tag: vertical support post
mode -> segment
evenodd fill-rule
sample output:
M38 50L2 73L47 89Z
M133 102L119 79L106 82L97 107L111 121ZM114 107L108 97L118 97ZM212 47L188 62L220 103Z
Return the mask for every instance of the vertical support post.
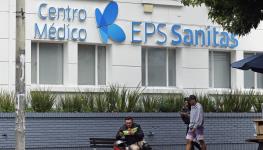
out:
M25 88L25 0L16 0L16 68L15 72L16 76L15 90L16 98L16 127L15 131L16 139L16 150L25 150L25 113L24 111L26 95Z

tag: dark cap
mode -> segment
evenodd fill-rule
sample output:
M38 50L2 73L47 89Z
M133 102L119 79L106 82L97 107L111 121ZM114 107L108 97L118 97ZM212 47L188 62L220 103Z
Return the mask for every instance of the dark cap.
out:
M194 95L190 95L189 98L189 100L197 100L196 96Z

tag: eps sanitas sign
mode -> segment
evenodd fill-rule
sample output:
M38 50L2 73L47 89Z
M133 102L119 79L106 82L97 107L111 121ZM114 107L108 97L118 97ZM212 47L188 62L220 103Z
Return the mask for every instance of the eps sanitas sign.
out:
M131 32L130 42L133 44L148 44L148 39L156 35L159 37L155 39L155 43L159 45L166 45L170 44L172 46L182 45L191 46L214 47L227 48L236 48L238 45L238 40L236 35L224 31L220 31L215 27L208 27L204 29L201 28L197 29L192 29L184 26L180 24L173 24L145 22L140 22L134 21L130 22L130 26L129 31L125 31L122 27L115 22L118 16L118 4L113 1L108 4L104 10L101 10L97 8L95 10L95 15L98 32L100 36L103 43L108 43L109 40L119 43L126 41L126 33ZM79 22L80 24L86 22L88 18L87 15L88 12L85 8L57 7L50 6L45 3L41 3L38 8L38 16L43 22L39 23L35 23L34 28L34 38L37 39L62 40L85 41L89 38L87 28L79 28L72 25L73 22ZM55 23L59 21L65 23L59 25Z

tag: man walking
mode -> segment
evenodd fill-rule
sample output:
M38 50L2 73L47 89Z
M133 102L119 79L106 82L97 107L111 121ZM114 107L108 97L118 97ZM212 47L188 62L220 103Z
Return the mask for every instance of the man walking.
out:
M186 138L187 141L186 150L191 150L193 141L196 139L200 142L201 148L201 150L206 150L206 145L204 139L204 122L203 109L201 104L197 102L197 99L195 95L190 95L189 98L189 103L191 106L190 116L190 120L189 129Z
M184 100L184 106L182 108L180 113L181 117L181 118L186 125L187 127L186 134L186 136L189 130L190 118L191 105L190 105L188 100L190 99L187 97L185 97ZM192 143L192 145L191 150L194 150L194 146L195 147L199 150L201 150L201 147L200 146L196 141L195 139Z

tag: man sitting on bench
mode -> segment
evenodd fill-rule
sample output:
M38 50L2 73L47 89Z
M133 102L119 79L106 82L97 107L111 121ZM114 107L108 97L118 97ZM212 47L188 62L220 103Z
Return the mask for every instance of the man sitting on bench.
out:
M122 139L123 136L127 146L132 150L138 150L142 149L143 143L144 134L142 129L141 128L139 124L134 123L133 118L131 117L126 117L125 120L125 124L121 127L117 133L116 137L118 140Z

